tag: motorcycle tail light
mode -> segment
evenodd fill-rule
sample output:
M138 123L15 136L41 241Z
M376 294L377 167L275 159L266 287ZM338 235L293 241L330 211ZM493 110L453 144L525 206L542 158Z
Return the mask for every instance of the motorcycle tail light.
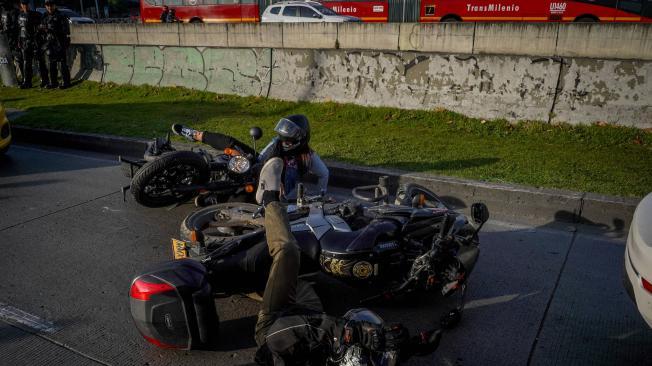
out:
M250 193L254 192L254 186L251 184L247 184L245 187L245 191L248 193Z
M148 282L141 278L138 278L132 285L130 291L130 297L140 300L149 300L151 297L153 295L174 290L174 288L168 284L163 282L157 283Z
M651 283L645 279L646 278L641 277L641 280L643 288L649 293L652 294L652 283Z
M165 349L183 349L183 347L175 345L168 344L154 338L153 338L141 333L141 334L146 340L152 344L156 345L158 347Z

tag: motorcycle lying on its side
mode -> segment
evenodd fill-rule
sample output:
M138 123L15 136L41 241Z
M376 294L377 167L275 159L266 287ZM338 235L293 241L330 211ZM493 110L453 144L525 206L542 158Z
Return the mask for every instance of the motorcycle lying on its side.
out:
M461 318L468 278L479 257L479 242L478 233L490 216L486 204L474 203L471 208L473 224L463 215L451 209L434 193L421 186L410 184L397 190L395 203L390 205L386 179L381 178L380 185L353 188L353 196L366 204L353 201L331 204L325 203L322 196L306 197L299 186L297 204L289 207L292 231L301 250L300 275L319 271L353 286L373 290L374 296L366 298L363 302L394 297L419 291L438 292L446 297L458 291L461 299L457 306L441 319L443 328L453 327ZM265 241L265 231L258 206L222 204L202 209L188 216L182 225L182 235L190 236L184 240L173 240L173 249L176 260L149 270L134 279L131 289L131 309L138 329L149 341L186 349L203 346L216 329L216 313L212 297L263 291L272 262ZM179 333L180 326L186 333Z
M131 184L122 188L123 194L129 189L137 203L147 207L161 207L181 203L195 197L195 204L199 207L221 202L255 202L255 189L257 182L257 158L237 147L225 149L222 153L215 155L203 149L199 148L188 151L178 151L170 144L170 133L166 138L157 138L148 144L143 160L132 160L119 156L123 173L131 179ZM262 129L255 127L250 130L255 152L256 141L262 137Z

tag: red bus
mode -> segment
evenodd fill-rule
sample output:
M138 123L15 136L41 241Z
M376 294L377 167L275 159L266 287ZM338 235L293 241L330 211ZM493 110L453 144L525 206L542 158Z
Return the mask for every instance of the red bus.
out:
M211 23L219 23L260 22L258 0L140 0L140 15L143 23L160 22L160 16L163 11L163 6L166 5L175 10L177 19L185 23L198 23L202 22Z
M652 22L652 0L545 0L494 0L422 0L420 22L478 21L505 22L644 22Z
M476 21L535 22L652 22L652 0L490 0L321 0L323 4L340 14L355 16L366 22L423 22ZM164 4L175 9L177 17L184 22L260 22L260 13L275 0L140 0L140 12L143 23L159 22Z
M387 22L389 10L387 0L374 0L376 1L354 0L321 0L320 2L325 6L333 10L337 13L343 15L358 17L364 22Z

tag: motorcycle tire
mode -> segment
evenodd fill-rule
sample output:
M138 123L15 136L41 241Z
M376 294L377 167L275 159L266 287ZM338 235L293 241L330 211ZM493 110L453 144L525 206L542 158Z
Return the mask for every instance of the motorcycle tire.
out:
M193 197L197 192L174 193L171 186L194 185L207 183L210 176L209 167L203 157L191 151L176 151L161 155L158 159L148 162L140 168L134 176L131 183L131 191L136 201L140 204L147 207L162 207L187 200ZM157 187L153 185L161 185ZM153 191L160 190L160 192Z
M206 207L193 212L186 217L182 222L180 228L180 239L186 241L191 241L191 233L194 229L201 231L205 242L210 242L212 246L219 245L245 236L264 227L264 222L263 218L253 219L252 215L259 210L259 206L247 203L234 202L232 203L222 203ZM246 219L242 226L234 225L236 220L240 220L245 217ZM238 219L232 215L237 214L241 215Z

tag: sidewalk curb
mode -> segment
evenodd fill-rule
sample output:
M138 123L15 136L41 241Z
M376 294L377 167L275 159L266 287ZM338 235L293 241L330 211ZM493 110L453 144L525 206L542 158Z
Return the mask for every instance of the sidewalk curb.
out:
M390 187L392 191L401 184L416 183L434 191L453 207L466 211L473 202L484 202L489 208L493 219L538 226L543 226L554 222L584 224L619 233L628 231L634 211L641 198L629 198L553 189L543 189L517 185L492 183L436 176L422 173L414 173L393 169L358 166L339 162L327 161L330 172L330 183L336 186L350 188L355 186L376 184L379 177L385 175L390 177ZM149 139L130 138L107 135L70 132L46 129L39 129L13 125L12 131L16 141L93 151L135 157L141 157Z

